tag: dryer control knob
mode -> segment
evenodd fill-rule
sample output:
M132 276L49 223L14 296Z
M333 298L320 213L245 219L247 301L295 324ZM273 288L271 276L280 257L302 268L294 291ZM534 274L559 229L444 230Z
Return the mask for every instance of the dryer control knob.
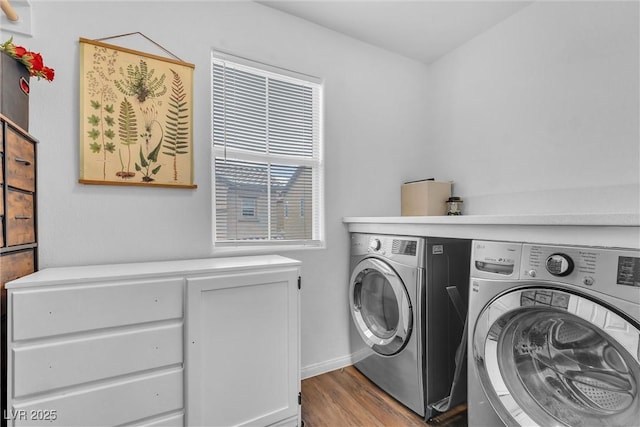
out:
M371 250L376 251L380 249L382 245L381 241L379 239L375 238L373 238L372 240L371 238L370 244L369 246Z
M548 272L555 276L563 277L568 275L572 272L574 268L574 264L572 259L568 255L560 253L556 253L549 256L546 260L545 265Z
M527 270L527 274L531 277L536 277L536 270L532 269L528 271Z
M589 276L585 276L583 280L583 284L588 286L592 286L594 283L595 282L593 277Z

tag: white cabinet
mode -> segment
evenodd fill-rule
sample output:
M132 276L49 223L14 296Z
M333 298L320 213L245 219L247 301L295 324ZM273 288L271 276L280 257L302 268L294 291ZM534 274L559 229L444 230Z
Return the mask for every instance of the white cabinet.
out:
M143 425L148 426L272 424L299 425L298 393L300 389L298 292L299 262L278 255L211 259L46 269L8 283L8 400L6 417L10 426L37 425L91 426L104 425Z
M299 408L298 399L300 383L298 359L299 348L298 327L298 273L296 269L285 269L268 272L248 272L231 275L202 277L187 279L187 342L186 346L188 407L186 424L193 426L269 425L298 415ZM223 406L214 403L224 402Z

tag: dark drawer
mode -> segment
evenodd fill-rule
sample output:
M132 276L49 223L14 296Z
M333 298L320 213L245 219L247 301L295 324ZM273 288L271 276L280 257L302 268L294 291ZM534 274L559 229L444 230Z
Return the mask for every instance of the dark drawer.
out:
M32 249L27 250L0 254L0 279L1 297L2 315L5 315L6 301L6 291L4 285L5 283L31 273L35 272L35 250Z
M5 150L6 184L9 186L31 192L35 191L35 149L34 144L19 134L9 128L5 137Z
M4 189L2 184L0 184L0 247L4 247L4 228L2 227L5 213L4 210ZM1 174L1 169L0 172Z
M6 239L7 246L12 246L31 243L35 243L35 228L34 195L10 189L7 193L6 230L7 230Z

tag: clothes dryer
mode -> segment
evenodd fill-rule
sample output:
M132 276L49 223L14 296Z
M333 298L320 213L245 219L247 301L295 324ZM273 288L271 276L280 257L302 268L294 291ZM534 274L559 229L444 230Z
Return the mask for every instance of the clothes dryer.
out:
M470 426L526 425L605 426L636 426L640 417L640 250L480 241L474 241L472 250L469 307L470 324L468 370L468 418Z
M460 286L460 294L468 295L468 271L471 241L464 240L352 233L351 238L351 272L349 290L350 311L358 337L365 349L364 356L353 365L379 387L413 411L424 416L427 405L448 396L455 367L455 352L461 338L463 326L451 306L445 286L456 284Z

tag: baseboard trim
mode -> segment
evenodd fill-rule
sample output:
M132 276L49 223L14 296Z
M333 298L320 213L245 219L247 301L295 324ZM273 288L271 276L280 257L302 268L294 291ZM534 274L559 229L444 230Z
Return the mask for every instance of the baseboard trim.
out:
M336 358L303 367L301 370L301 379L306 379L325 373L352 365L363 358L372 351L368 348L364 348L351 354Z

